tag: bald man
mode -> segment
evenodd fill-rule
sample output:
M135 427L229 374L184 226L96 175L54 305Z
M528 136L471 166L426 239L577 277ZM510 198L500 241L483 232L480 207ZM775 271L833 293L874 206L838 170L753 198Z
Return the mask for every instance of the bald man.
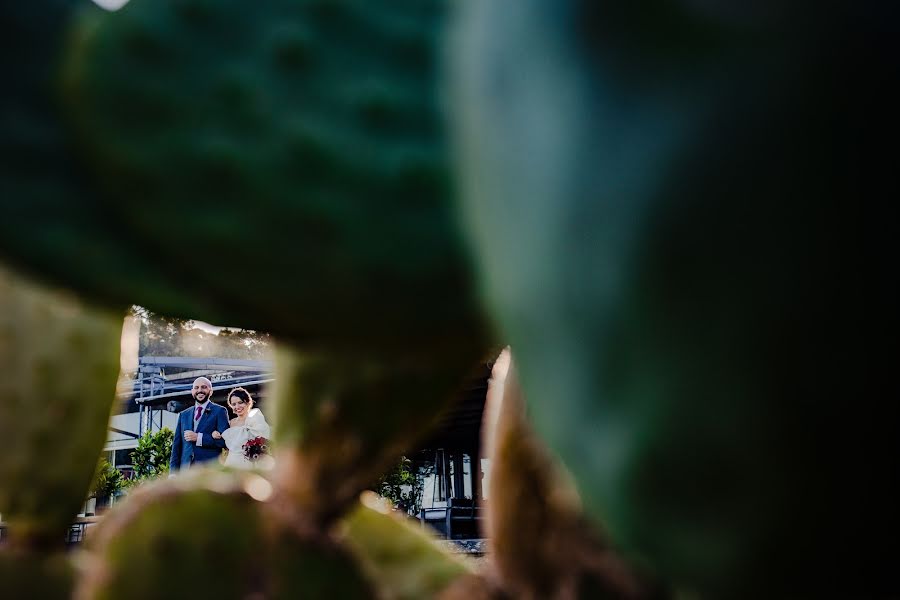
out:
M224 439L213 439L212 431L224 432L229 426L228 412L225 408L211 402L213 390L210 380L205 377L198 377L193 383L191 393L195 401L194 405L180 413L173 441L170 463L170 474L180 469L217 459L225 445Z

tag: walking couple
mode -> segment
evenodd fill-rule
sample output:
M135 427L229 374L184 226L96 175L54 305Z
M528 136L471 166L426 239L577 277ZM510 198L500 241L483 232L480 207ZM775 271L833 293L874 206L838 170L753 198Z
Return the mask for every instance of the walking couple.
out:
M240 387L232 389L227 396L227 403L236 416L229 421L227 409L210 401L214 390L210 381L205 377L199 377L193 382L191 394L196 403L180 413L173 441L170 463L170 473L219 458L223 448L227 448L228 454L224 465L239 468L251 468L254 463L247 457L256 453L254 449L245 450L244 445L249 441L260 437L269 440L270 428L260 410L253 407L254 402L249 392Z

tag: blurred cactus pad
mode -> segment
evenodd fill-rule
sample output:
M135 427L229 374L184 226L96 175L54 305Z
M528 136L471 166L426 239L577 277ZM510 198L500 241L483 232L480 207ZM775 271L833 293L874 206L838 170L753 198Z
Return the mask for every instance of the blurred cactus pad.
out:
M284 338L359 349L390 344L402 349L435 342L452 352L462 331L479 327L467 261L451 203L450 164L437 78L444 2L405 1L381 8L363 1L279 0L252 7L238 1L174 0L130 3L118 12L106 12L88 2L49 2L42 9L5 7L10 30L23 31L4 60L13 62L14 84L4 114L17 123L3 122L4 205L16 213L1 225L3 252L24 266L52 274L104 302L140 302L159 312L270 331ZM53 47L34 49L33 40L41 38ZM35 228L47 233L32 242Z
M95 465L104 443L119 370L122 316L87 306L70 294L44 288L23 280L0 265L0 438L5 446L0 456L0 513L7 527L0 550L0 589L5 597L15 592L56 597L65 592L71 578L70 567L58 551L67 527L83 502L93 478Z
M8 529L0 548L0 597L155 598L179 592L227 598L716 598L898 598L897 406L890 345L898 338L891 248L898 233L879 191L894 188L897 95L885 80L897 68L897 12L875 3L762 2L742 8L714 2L652 1L633 4L566 0L395 0L133 0L114 13L83 0L10 1L2 8L4 93L0 98L0 407L0 512ZM106 516L84 554L65 553L61 533L90 486L115 394L123 310L134 303L163 314L271 332L278 340L273 406L275 470L251 474L203 468L141 489ZM496 336L511 344L515 368L495 371L484 434L499 481L487 509L493 554L482 568L460 561L359 493L399 454L426 434Z
M10 5L2 10L3 27L12 32L1 62L11 78L10 94L3 98L0 147L0 254L20 272L73 289L111 323L113 334L102 339L89 328L93 322L51 296L45 317L27 302L33 284L16 275L3 282L2 377L24 386L5 395L3 433L22 444L2 461L0 508L14 542L0 549L3 568L2 594L34 591L46 572L47 594L66 595L73 577L60 554L60 531L86 493L107 424L118 364L121 309L135 302L159 312L271 331L282 345L275 405L279 454L265 504L228 479L185 478L137 493L106 519L74 588L81 597L158 597L165 590L192 587L198 568L219 579L209 588L221 597L428 597L470 572L422 536L389 519L350 544L336 530L360 493L401 450L428 430L466 374L484 353L487 333L454 207L445 115L439 100L439 65L445 18L444 2L405 2L382 6L353 1L279 1L253 7L240 2L134 2L110 13L86 1ZM255 558L260 563L240 576L226 576L220 567ZM393 530L370 558L365 537ZM410 578L395 567L411 542ZM155 574L148 581L131 574L136 561ZM113 361L106 373L92 362L95 354ZM61 472L38 467L48 452ZM376 556L385 556L396 565L386 571ZM425 552L433 568L414 557ZM350 534L369 521L357 518Z
M499 2L467 2L453 54L462 197L479 257L487 299L518 362L531 420L576 479L586 513L606 525L619 547L644 557L664 576L712 598L896 597L897 473L898 406L886 341L898 335L893 313L898 297L886 258L898 231L880 198L897 153L887 146L897 133L896 92L883 89L883 73L897 72L897 11L879 3L760 2L751 7L717 2L656 2L628 3L525 0L512 11Z

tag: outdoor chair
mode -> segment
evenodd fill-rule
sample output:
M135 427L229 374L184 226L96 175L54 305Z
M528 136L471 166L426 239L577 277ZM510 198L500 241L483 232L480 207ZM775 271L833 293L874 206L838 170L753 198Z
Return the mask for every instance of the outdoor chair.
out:
M449 498L446 512L446 534L448 539L469 539L481 537L480 529L483 518L483 508L479 506L477 500L466 498Z

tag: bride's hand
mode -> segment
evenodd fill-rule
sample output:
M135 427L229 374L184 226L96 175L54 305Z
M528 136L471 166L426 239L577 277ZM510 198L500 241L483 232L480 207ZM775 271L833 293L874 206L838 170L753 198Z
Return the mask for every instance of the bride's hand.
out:
M218 439L217 440L222 438L222 435L217 431L213 431L212 434L211 434L214 439Z

